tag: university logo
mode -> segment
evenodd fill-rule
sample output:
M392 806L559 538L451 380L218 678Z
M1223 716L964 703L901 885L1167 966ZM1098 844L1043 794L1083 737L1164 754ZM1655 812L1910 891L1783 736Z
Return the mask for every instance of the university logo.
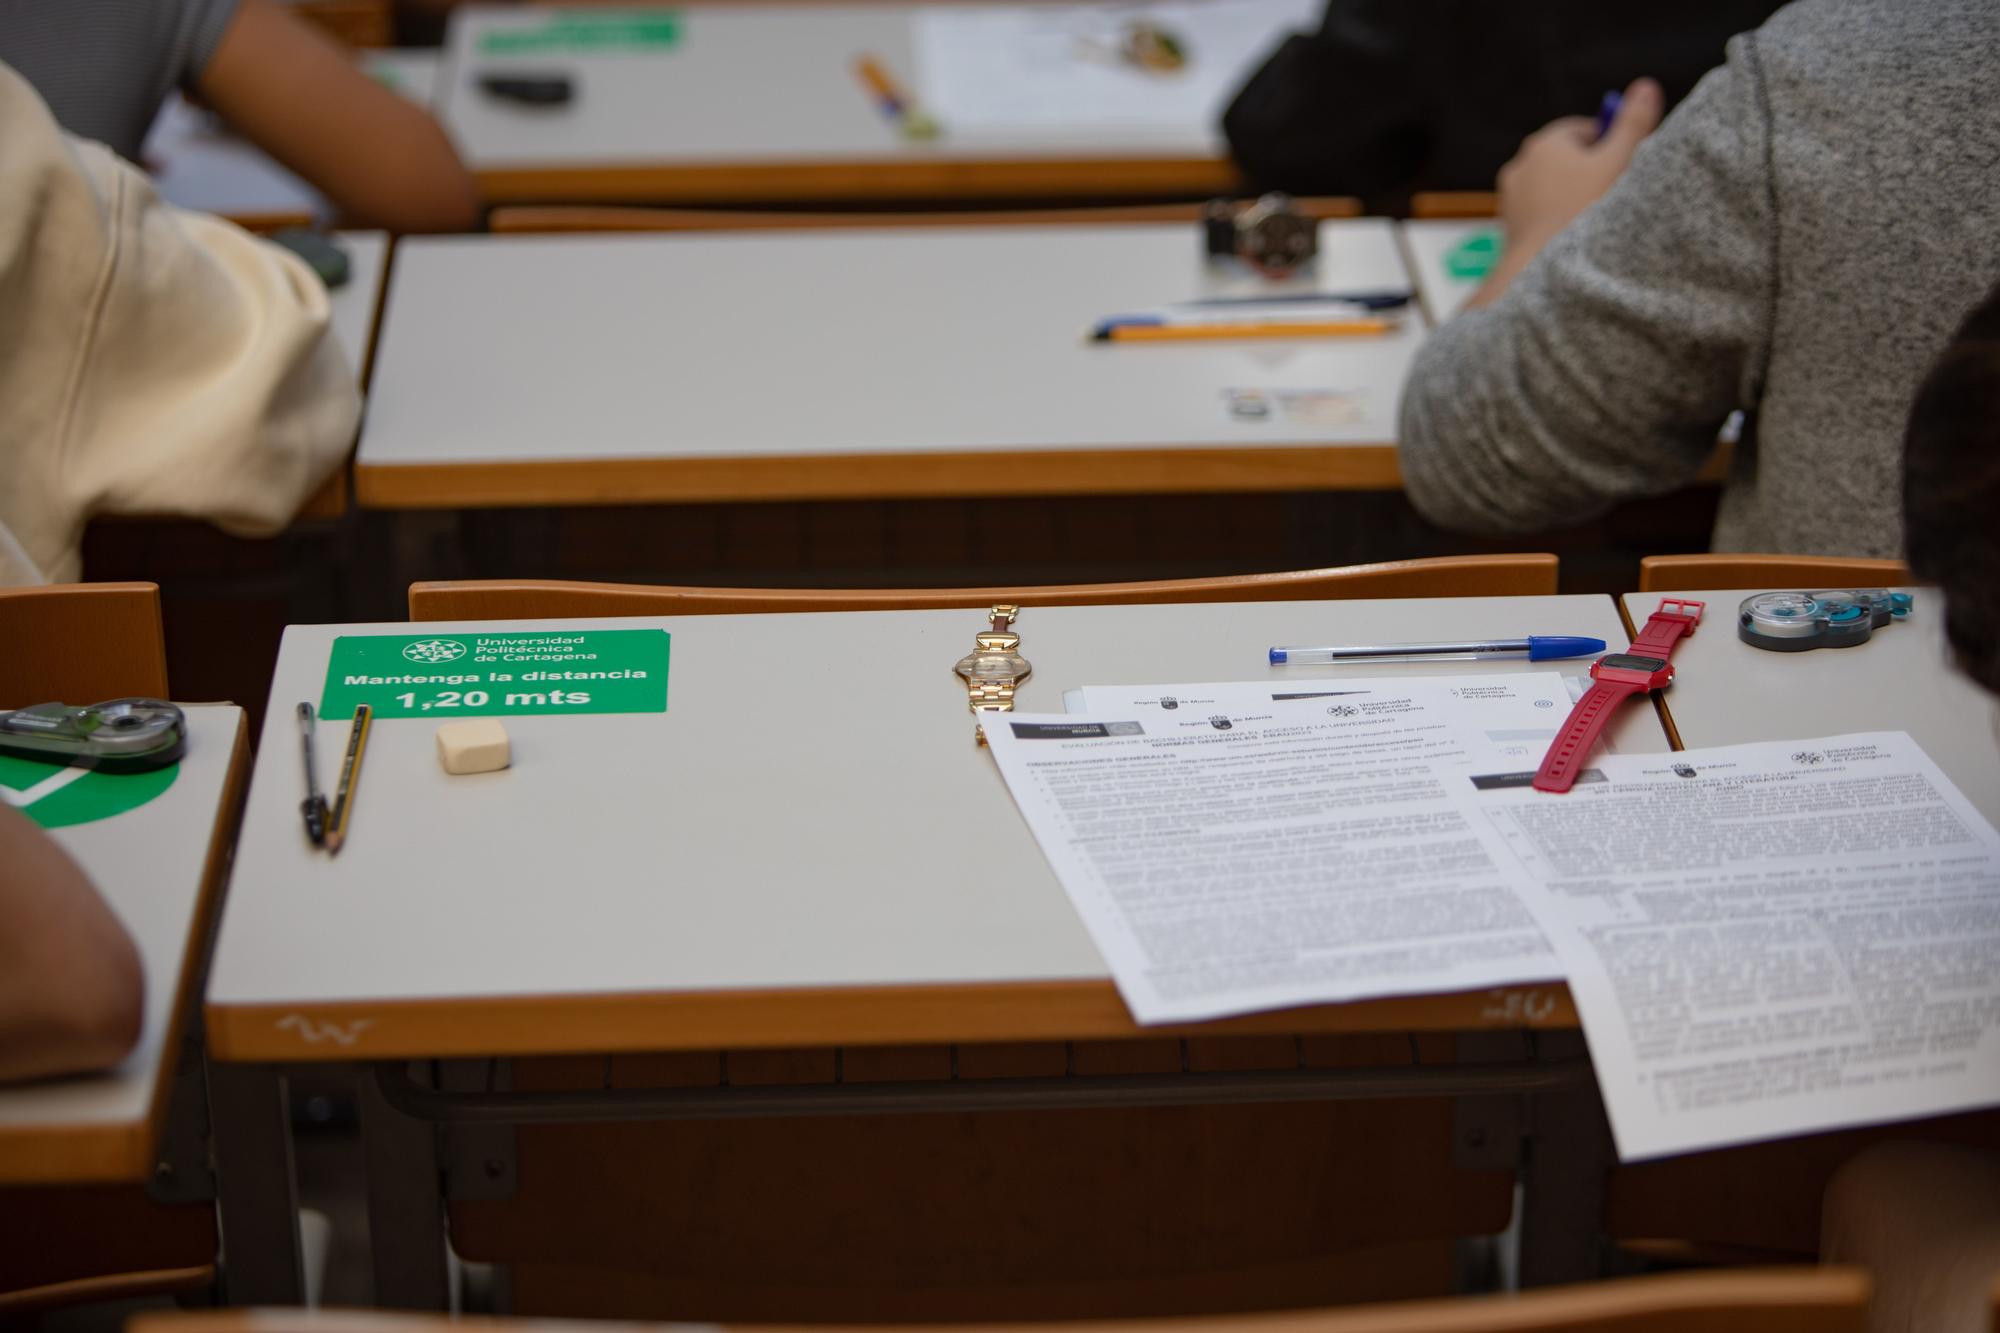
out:
M407 660L427 665L436 665L456 660L466 655L467 649L463 643L447 639L428 639L411 642L402 648L401 653Z

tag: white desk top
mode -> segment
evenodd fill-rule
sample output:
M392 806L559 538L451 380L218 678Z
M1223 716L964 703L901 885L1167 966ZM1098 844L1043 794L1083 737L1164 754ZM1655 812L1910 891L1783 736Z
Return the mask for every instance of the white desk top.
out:
M1477 237L1501 234L1497 219L1464 220L1410 220L1399 225L1423 304L1435 325L1455 315L1484 281L1484 276L1456 275L1446 261L1460 246Z
M139 1044L119 1067L99 1075L0 1088L0 1184L148 1180L171 1085L188 992L211 910L211 856L219 852L217 826L225 805L244 712L230 705L187 705L189 744L174 782L149 803L97 821L54 828L50 835L77 861L129 931L142 957L146 982L145 1023Z
M800 460L927 459L963 465L965 476L905 493L1020 494L1064 489L1038 473L1066 461L1054 455L1017 468L985 465L995 452L1152 451L1162 456L1149 471L1108 472L1080 490L1172 490L1176 452L1218 449L1243 468L1263 449L1294 471L1289 486L1325 485L1302 446L1393 446L1399 389L1424 330L1414 315L1388 336L1149 345L1087 343L1084 332L1101 317L1198 296L1259 290L1408 288L1389 221L1325 221L1317 276L1279 284L1211 271L1199 255L1193 226L923 228L729 234L419 238L400 243L358 460L364 503L477 503L480 479L469 473L417 497L402 494L424 470L540 465L533 496L560 503L590 484L586 461L640 465L715 459L737 470L728 488L697 496L681 480L652 496L617 490L619 498L742 498L813 493ZM1225 389L1313 392L1324 419L1277 404L1262 420L1232 415Z
M386 232L335 232L332 239L349 254L350 274L347 283L329 292L334 333L358 379L364 379L376 315L382 297L390 241Z
M1885 730L1907 730L1986 818L2000 825L2000 705L1951 665L1943 638L1942 597L1935 589L1915 588L1915 607L1906 621L1878 628L1867 642L1848 649L1781 653L1751 647L1736 636L1737 607L1757 590L1728 590L1666 594L1707 601L1703 626L1674 653L1676 679L1663 698L1685 748ZM1661 593L1626 594L1625 608L1637 626L1657 607Z
M931 141L909 142L873 103L853 71L855 58L871 53L907 92L919 87L913 30L921 8L908 5L716 5L676 8L683 29L677 42L648 49L487 51L484 44L498 34L543 28L557 15L616 14L615 10L469 5L454 10L440 95L441 113L468 166L478 173L499 169L839 162L912 162L1016 158L1191 157L1219 160L1227 153L1216 124L1200 122L1104 127L1083 138L1056 128L994 137L945 133ZM561 107L524 106L481 91L480 76L512 69L564 72L575 80L574 100Z
M431 718L375 723L350 842L336 860L311 852L299 827L298 745L289 727L268 730L261 748L207 994L210 1050L221 1059L352 1059L384 1056L1131 1035L1135 1031L1097 953L987 755L975 747L962 684L950 669L985 622L976 610L518 622L504 628L667 628L672 636L667 713L507 717L516 764L500 774L448 778L436 762ZM1266 678L1270 643L1338 637L1377 642L1534 631L1617 638L1621 631L1608 597L1027 608L1018 625L1035 672L1020 693L1024 711L1060 711L1063 690L1084 685ZM275 672L270 717L320 695L331 641L341 633L411 633L410 625L292 626ZM1653 710L1629 709L1614 743L1635 752L1667 748ZM322 753L338 753L347 724L323 722ZM1300 1031L1298 1011L1266 1017L1276 1031ZM1286 675L1287 680L1362 673L1329 668ZM423 625L441 635L495 626ZM1504 1005L1490 1021L1520 1022Z

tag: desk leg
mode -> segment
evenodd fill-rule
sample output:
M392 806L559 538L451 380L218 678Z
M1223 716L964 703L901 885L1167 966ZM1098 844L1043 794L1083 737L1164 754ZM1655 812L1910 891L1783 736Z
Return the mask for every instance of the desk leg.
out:
M377 1307L447 1312L452 1307L445 1238L445 1221L436 1126L405 1115L386 1103L373 1069L363 1068L358 1079L361 1126L366 1150L369 1221ZM428 1065L412 1069L412 1077L427 1078Z
M1615 1153L1598 1088L1592 1082L1576 1089L1537 1092L1533 1098L1523 1186L1524 1200L1521 1235L1520 1286L1526 1288L1597 1279L1601 1275L1606 1188ZM1587 1053L1581 1032L1543 1032L1536 1035L1537 1059L1572 1059Z
M306 1298L287 1087L278 1067L211 1062L207 1068L223 1251L223 1286L226 1300L232 1305L303 1306Z

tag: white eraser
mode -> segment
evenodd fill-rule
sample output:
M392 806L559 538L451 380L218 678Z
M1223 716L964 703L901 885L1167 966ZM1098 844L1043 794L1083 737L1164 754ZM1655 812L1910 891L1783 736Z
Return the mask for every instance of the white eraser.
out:
M441 725L436 733L439 761L446 772L452 774L469 774L501 770L509 766L511 757L509 737L502 723L493 717L453 721Z

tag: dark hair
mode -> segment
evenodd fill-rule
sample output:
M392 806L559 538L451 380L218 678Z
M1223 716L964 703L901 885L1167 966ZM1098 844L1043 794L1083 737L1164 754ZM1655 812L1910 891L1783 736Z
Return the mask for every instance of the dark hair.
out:
M1946 635L1967 674L1990 690L2000 694L2000 286L1970 313L1917 392L1906 432L1902 499L1907 556L1915 576L1938 585L1944 594Z

